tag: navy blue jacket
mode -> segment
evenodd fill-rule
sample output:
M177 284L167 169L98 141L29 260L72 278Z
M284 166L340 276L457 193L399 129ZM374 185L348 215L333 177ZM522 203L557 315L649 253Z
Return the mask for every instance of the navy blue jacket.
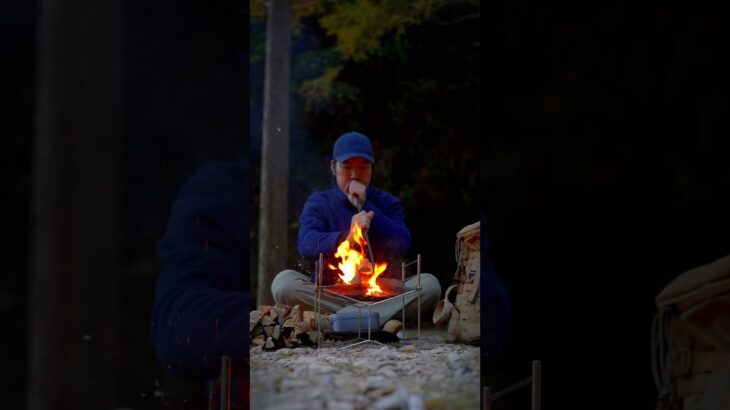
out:
M159 255L164 267L158 279L151 322L151 333L158 360L172 373L185 378L204 380L211 380L220 375L221 356L232 356L234 364L243 363L248 354L249 278L249 200L248 176L245 162L240 160L232 163L215 162L204 165L186 181L173 205L166 233L159 243Z
M306 201L301 214L297 243L299 252L304 259L316 261L321 251L326 261L332 261L338 245L345 239L350 228L352 216L357 213L357 209L349 202L346 195L335 186L328 190L313 192ZM411 234L405 223L403 208L399 199L392 195L372 187L368 187L366 193L367 198L363 207L364 211L375 211L368 234L376 262L386 261L389 265L383 276L401 278L399 259L409 251L411 244ZM324 283L332 283L337 276L334 272L325 267Z

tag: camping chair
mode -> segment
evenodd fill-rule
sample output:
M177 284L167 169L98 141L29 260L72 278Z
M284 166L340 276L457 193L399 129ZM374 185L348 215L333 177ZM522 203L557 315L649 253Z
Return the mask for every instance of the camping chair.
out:
M541 394L541 361L535 359L532 363L532 374L526 378L496 393L492 393L490 386L485 386L483 389L483 410L491 410L491 403L503 396L530 384L532 385L531 394L532 398L531 405L531 410L540 410Z

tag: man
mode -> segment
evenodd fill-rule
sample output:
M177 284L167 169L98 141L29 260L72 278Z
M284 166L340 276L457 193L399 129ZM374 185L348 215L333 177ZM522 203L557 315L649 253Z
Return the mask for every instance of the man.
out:
M182 378L209 381L217 379L221 374L222 356L232 357L232 408L244 408L248 401L248 345L249 289L248 266L249 244L248 177L245 159L233 162L212 162L200 168L186 181L173 205L166 232L159 244L159 255L164 267L158 279L151 321L151 334L158 359L168 371ZM214 391L209 399L214 400L218 397Z
M337 272L327 267L330 263L337 267L334 256L339 244L345 240L355 225L367 231L376 262L388 262L388 267L381 277L401 279L401 264L396 262L409 251L411 240L410 232L404 221L403 209L400 200L394 196L371 186L375 157L371 142L363 133L349 132L340 136L334 145L330 169L336 183L331 189L313 193L307 200L302 211L298 236L298 249L302 257L311 261L317 261L321 252L325 259L323 271L323 284L334 284L338 279ZM299 304L311 310L314 303L314 271L310 278L295 270L286 270L279 273L272 283L272 293L276 303L291 305ZM441 293L441 288L437 279L431 274L421 273L421 310L426 311L436 305ZM374 306L373 310L379 313L381 325L401 312L402 300L397 298ZM351 310L348 303L338 298L322 295L322 309L332 313L344 309ZM415 317L418 309L416 293L406 297L406 317ZM410 287L416 287L416 277L411 277L405 284ZM362 206L362 210L358 212L358 206ZM407 275L415 273L412 269Z

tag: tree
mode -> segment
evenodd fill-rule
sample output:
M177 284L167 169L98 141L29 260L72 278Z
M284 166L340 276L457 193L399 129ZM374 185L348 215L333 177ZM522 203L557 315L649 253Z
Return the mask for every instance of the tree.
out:
M259 219L258 278L258 304L272 304L273 300L270 289L274 275L285 268L287 252L287 235L288 215L287 211L289 144L289 89L291 22L291 12L288 0L272 0L269 4L266 41L266 62L264 86L264 111L262 145L261 184Z

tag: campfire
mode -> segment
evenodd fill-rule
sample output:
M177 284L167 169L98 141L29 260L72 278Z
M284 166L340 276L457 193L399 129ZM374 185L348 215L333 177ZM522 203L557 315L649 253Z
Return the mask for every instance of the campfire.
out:
M354 297L369 299L375 299L390 296L391 292L387 286L383 290L384 280L377 280L387 267L387 262L369 261L366 257L367 242L362 230L357 224L353 224L347 238L339 244L335 256L339 261L336 266L330 263L327 267L337 273L340 279L334 289L339 293Z

